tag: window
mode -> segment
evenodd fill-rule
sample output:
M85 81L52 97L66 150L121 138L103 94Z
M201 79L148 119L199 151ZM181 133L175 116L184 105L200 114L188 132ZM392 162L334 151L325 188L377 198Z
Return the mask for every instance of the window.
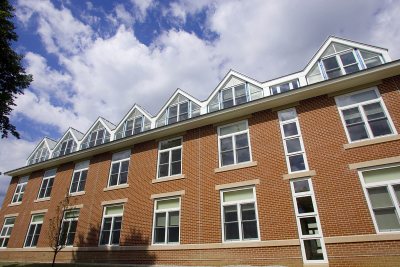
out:
M84 140L82 143L81 148L84 149L92 147L106 143L110 141L110 134L107 130L101 123L102 122L98 122L97 124L90 133Z
M299 236L301 243L301 247L303 259L306 262L325 262L327 258L325 246L322 234L320 222L311 180L312 179L308 178L307 179L293 180L290 182L294 205Z
M300 171L308 170L308 166L306 157L297 114L295 108L285 110L277 112L279 118L282 137L285 153L287 165L289 173Z
M383 232L400 231L400 165L386 168L369 170L360 172L361 182L362 183L374 224L377 232Z
M19 179L17 186L12 199L12 203L18 203L22 202L22 200L24 193L29 177L30 176L24 176Z
M251 154L249 138L248 122L246 121L239 122L220 127L218 128L219 150L219 157L220 167L235 164L251 161Z
M153 232L153 244L162 244L179 243L180 229L180 198L171 198L167 199L161 199L155 201L154 215Z
M255 240L259 240L258 214L256 205L255 188L246 188L221 191L221 209L223 241L234 241Z
M345 126L346 132L349 142L359 141L361 140L370 139L395 133L395 129L391 121L385 106L381 98L377 89L369 89L336 97L336 101L341 117L342 121Z
M130 136L139 134L150 129L151 127L151 121L141 112L136 108L129 114L129 115L124 122L120 127L116 129L115 134L115 139L119 139Z
M339 76L352 73L360 70L362 68L356 58L356 56L353 50L348 51L344 52L322 59L321 61L326 73L328 79L339 77Z
M170 176L182 174L182 138L181 137L159 142L158 163L158 178Z
M85 185L87 177L89 165L89 160L75 164L75 168L73 174L70 189L70 194L75 194L73 193L81 192L85 190Z
M132 119L127 120L125 123L125 130L124 137L134 135L142 132L144 119L143 116L139 116Z
M59 244L62 245L69 246L73 246L75 236L76 232L79 214L79 210L68 210L64 212L64 213L60 234L60 239Z
M272 95L280 93L287 92L287 91L299 88L299 84L297 79L288 82L273 86L270 88L271 92L270 90L271 95Z
M120 234L122 226L123 205L114 205L112 206L105 206L104 209L102 226L100 236L100 245L119 245L120 239Z
M26 238L24 246L27 247L36 247L40 234L43 222L44 216L43 214L33 215L31 221Z
M53 157L56 157L66 155L71 153L75 150L77 145L72 136L69 132L68 134L64 139L61 144L59 144L53 154Z
M5 218L4 224L0 234L0 247L4 248L7 247L12 230L14 226L15 220L17 218L13 217L8 217L10 218Z
M377 53L375 53L368 51L360 50L360 53L364 61L365 66L368 68L374 67L379 65L383 64L383 59L381 55Z
M118 185L125 184L127 183L128 173L129 163L131 152L130 150L125 150L127 151L124 151L113 154L112 159L110 173L108 185L109 187Z
M49 150L46 145L44 141L42 144L34 154L29 161L29 164L33 164L38 163L44 161L48 159L50 154Z
M54 180L56 173L56 169L53 169L45 171L44 175L40 189L39 193L38 198L39 199L50 197L51 192L54 181Z

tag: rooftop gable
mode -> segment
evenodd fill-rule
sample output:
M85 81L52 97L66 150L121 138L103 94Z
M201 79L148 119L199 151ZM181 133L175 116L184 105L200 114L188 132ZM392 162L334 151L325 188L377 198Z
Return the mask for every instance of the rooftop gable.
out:
M49 156L53 148L56 146L57 142L57 141L54 140L47 137L44 137L38 144L28 157L27 160L27 165L30 164L37 163L32 161L35 155L40 149L44 148L47 150L48 154L47 158ZM46 158L45 155L44 157Z

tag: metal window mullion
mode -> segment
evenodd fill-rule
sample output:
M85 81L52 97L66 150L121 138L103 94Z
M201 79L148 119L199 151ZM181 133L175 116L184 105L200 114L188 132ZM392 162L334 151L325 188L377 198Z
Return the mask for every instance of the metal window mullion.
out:
M360 114L364 122L368 136L369 139L374 138L374 136L371 129L369 125L369 122L367 117L365 113L364 106L364 105L368 105L368 103L362 103L364 104L360 104L359 107Z
M121 169L122 165L122 161L123 160L117 162L118 165L119 163L119 168L117 178L117 185L121 184L120 183Z
M243 239L242 223L241 205L241 204L239 201L237 204L236 202L237 210L238 225L239 235L239 240L241 240L241 242L244 238Z
M172 166L172 148L171 148L169 149L168 150L168 156L169 154L168 163L168 176L171 176Z
M234 158L234 164L237 164L237 159L236 144L236 134L232 134L231 138L232 142Z
M168 236L169 238L168 234L169 218L169 211L165 211L166 215L165 230L165 236L164 243L167 244L168 242Z

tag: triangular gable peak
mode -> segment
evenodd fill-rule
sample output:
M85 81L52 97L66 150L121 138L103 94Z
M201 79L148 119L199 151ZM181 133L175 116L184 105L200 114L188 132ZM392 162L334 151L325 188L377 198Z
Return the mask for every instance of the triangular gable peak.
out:
M116 128L115 127L112 123L100 117L99 117L83 137L81 145L81 149L84 149L96 146L105 143L110 142L112 129Z
M191 118L195 117L200 115L202 104L201 102L192 96L180 89L177 89L175 92L163 107L157 115L155 119L156 123L156 127L158 127L171 124Z
M52 155L53 158L69 154L77 150L79 141L83 137L83 133L80 132L70 127L64 134L59 141L55 147L53 152Z
M29 165L44 161L48 159L50 157L51 149L55 147L56 141L53 140L46 137L42 139L29 156L27 160L27 165Z
M237 72L230 70L224 78L218 85L206 101L207 109L208 112L211 112L226 108L244 103L260 98L264 96L263 88L261 83L255 80Z
M307 84L310 84L352 73L365 69L374 67L385 63L391 61L387 49L382 48L331 36L325 42L312 58L305 68L303 72L306 77Z
M118 139L133 135L138 134L144 131L151 129L151 122L152 122L150 114L149 114L139 106L135 104L121 121L117 126L115 134L115 139Z

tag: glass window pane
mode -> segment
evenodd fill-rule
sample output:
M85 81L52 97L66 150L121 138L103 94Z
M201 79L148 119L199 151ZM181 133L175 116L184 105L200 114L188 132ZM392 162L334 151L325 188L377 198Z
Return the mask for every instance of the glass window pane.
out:
M233 148L233 144L232 137L228 137L226 138L221 138L220 141L220 145L221 151L231 151Z
M111 167L111 174L118 174L120 166L120 165L119 161L118 163L113 163Z
M376 137L391 134L392 134L392 132L388 119L384 118L379 120L371 121L369 123L371 130L375 138Z
M239 104L247 102L246 92L245 89L245 85L243 84L236 87L235 88L235 96L236 104Z
M396 166L396 167L380 169L376 170L367 171L363 172L363 176L365 183L381 182L385 181L389 181L393 180L400 179L400 166Z
M298 155L292 156L289 156L289 162L290 168L292 172L301 171L306 169L305 166L304 158L302 154Z
M86 161L80 162L76 164L75 165L75 169L74 169L75 171L83 169L89 168L89 165L90 161L88 160Z
M256 218L255 208L254 203L250 203L246 204L242 204L241 207L241 213L242 211L241 217L243 221L250 220L255 220Z
M162 164L164 165L160 165L159 168L159 177L162 177L169 176L169 164Z
M281 110L278 114L280 121L284 122L285 121L295 119L297 116L297 114L295 110L293 109L287 109L289 110L282 111Z
M155 228L154 231L154 236L155 234L154 241L156 243L164 243L165 241L165 228Z
M156 227L165 227L166 225L166 213L157 213L156 216Z
M352 65L345 67L344 68L346 74L349 74L359 71L360 69L358 65L359 64L356 64Z
M357 123L363 122L360 111L359 111L358 107L354 107L354 108L347 109L342 111L344 120L345 120L346 125L349 125Z
M287 153L291 153L300 151L302 150L300 140L300 138L295 138L291 139L285 140L286 143Z
M179 211L172 211L174 212L169 212L169 226L179 226Z
M351 52L347 52L349 53L345 53L340 55L340 60L341 58L342 63L344 66L352 64L357 63L353 53Z
M319 234L317 222L315 217L307 217L305 218L300 218L300 222L302 234L305 235L314 235Z
M220 129L220 136L221 136L233 133L242 131L247 130L247 125L246 121L242 121L228 126L222 127Z
M248 147L240 149L239 148L236 152L237 158L237 163L240 163L250 161L250 152Z
M110 177L110 186L114 186L117 185L118 181L118 173L114 174L113 173Z
M160 153L160 164L170 163L169 162L169 152L167 151L168 152L164 152Z
M304 240L304 247L307 261L308 260L323 260L323 255L322 250L321 243L319 239L314 239L310 240Z
M176 139L163 141L160 143L160 149L165 149L172 148L178 146L182 145L181 144L181 139L180 138Z
M32 218L32 222L35 223L42 223L44 218L44 215L34 215Z
M283 127L284 135L286 137L295 136L293 135L298 135L298 133L297 126L295 122L290 123L286 124L285 124L281 127Z
M172 162L180 161L181 159L181 149L174 149L176 150L172 150L171 155L172 153Z
M286 84L281 84L280 87L280 91L281 93L286 92L290 90L290 84L288 83L284 83Z
M179 208L179 198L173 198L175 199L158 200L157 200L156 204L156 208L157 210L168 209Z
M119 153L114 153L112 156L112 161L117 161L125 159L129 159L131 154L131 151L129 150L125 150L127 151L117 152Z
M126 172L122 173L121 172L119 179L119 184L125 184L127 183L127 179L128 173Z
M342 107L367 101L370 100L379 98L375 90L367 90L369 91L365 91L349 95L338 96L336 99L337 103L339 107Z
M333 70L328 72L328 70L326 73L329 79L335 78L341 76L342 74L342 73L341 69L337 69Z
M347 126L347 128L350 138L351 141L355 141L364 139L368 138L368 134L365 127L364 123L360 123L362 124L350 125L352 126Z
M168 238L167 242L170 243L174 243L179 242L179 227L168 227Z
M238 221L237 205L232 205L230 206L224 206L224 222L234 222Z
M107 206L106 208L105 215L117 215L121 214L122 216L123 210L123 205L119 205L117 206Z
M365 60L365 65L368 67L366 68L371 68L382 64L381 59L379 57L376 57L372 58Z
M225 202L234 201L245 200L254 199L253 189L252 188L248 188L248 189L237 190L233 191L223 192L223 201Z
M175 162L171 163L171 175L174 175L181 174L181 162L179 161L177 162Z
M234 155L233 151L230 151L226 152L222 152L221 155L221 159L222 161L221 166L224 166L234 164Z
M339 68L339 65L335 56L333 57L332 57L325 59L322 61L324 66L327 71L330 70L334 69Z
M368 120L372 120L382 118L386 118L385 113L380 103L378 101L377 103L367 104L369 105L364 105L363 108L367 117Z
M386 186L382 187L370 188L367 189L371 204L374 209L379 208L392 207L394 206L391 198L389 194L388 190Z
M242 229L243 239L256 239L258 238L257 221L255 220L253 221L248 221L242 222Z
M295 193L307 192L311 190L310 189L309 185L308 180L299 180L301 181L297 181L293 182L294 189Z
M379 230L384 231L389 231L400 230L400 225L398 216L396 213L395 208L384 208L386 209L382 209L374 210L375 217Z
M225 240L238 240L239 238L239 226L238 222L234 222L232 223L225 223Z
M306 213L314 212L314 209L312 200L311 196L308 196L304 197L297 197L296 199L298 211L299 214Z
M238 149L239 148L248 147L249 144L248 143L247 133L245 133L243 134L235 135L236 148Z

